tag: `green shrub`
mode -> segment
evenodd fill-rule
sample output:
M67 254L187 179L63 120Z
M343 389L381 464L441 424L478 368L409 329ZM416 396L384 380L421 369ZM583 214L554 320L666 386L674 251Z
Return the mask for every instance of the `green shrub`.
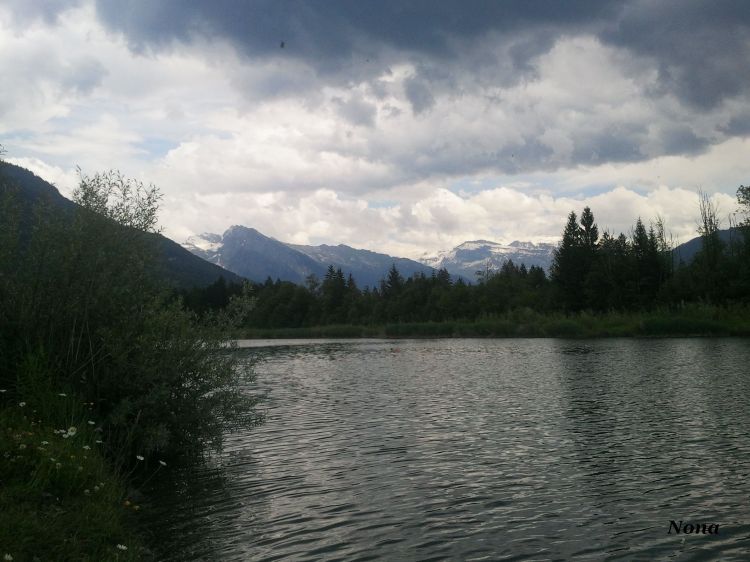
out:
M253 401L239 390L244 376L249 376L228 349L227 328L232 315L228 312L214 318L212 325L199 325L193 314L185 311L179 302L171 302L160 279L154 235L158 195L155 190L112 173L83 177L75 198L81 205L68 214L37 204L25 211L13 202L12 189L0 189L0 224L10 224L19 229L12 238L0 237L0 356L5 362L0 376L0 386L16 396L34 396L42 410L56 392L70 393L93 405L93 410L102 427L110 457L125 461L140 456L197 453L219 443L224 427L253 421Z
M584 335L584 331L583 326L579 322L572 318L554 318L545 323L544 330L547 335L557 337L580 337Z

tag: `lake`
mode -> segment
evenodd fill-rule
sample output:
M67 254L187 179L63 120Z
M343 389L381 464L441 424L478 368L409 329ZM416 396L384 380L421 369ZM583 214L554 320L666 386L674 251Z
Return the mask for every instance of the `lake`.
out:
M704 339L615 339L593 340L523 339L296 341L240 341L243 361L253 362L256 378L247 391L265 395L266 424L227 436L225 451L206 466L176 469L160 483L143 515L160 542L159 556L168 560L504 560L606 559L746 560L750 554L750 344L747 339ZM683 534L687 524L718 524L718 534ZM682 526L678 535L670 521Z

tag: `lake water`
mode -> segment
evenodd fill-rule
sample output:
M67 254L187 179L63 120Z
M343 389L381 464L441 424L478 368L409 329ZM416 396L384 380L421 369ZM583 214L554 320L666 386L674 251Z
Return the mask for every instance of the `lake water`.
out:
M741 339L615 339L609 340L469 339L455 340L243 342L242 360L253 361L257 378L248 391L265 395L266 424L227 437L226 452L207 466L179 469L159 484L154 503L143 513L160 542L160 557L171 560L616 560L750 560L750 341ZM719 524L719 535L668 534L671 522Z

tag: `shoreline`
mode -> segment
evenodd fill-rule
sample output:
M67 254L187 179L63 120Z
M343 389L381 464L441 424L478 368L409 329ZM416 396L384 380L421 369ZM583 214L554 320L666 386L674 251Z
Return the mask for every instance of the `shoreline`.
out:
M407 337L412 338L595 338L639 337L654 338L689 337L750 337L750 310L744 306L731 309L711 307L689 309L677 312L660 311L637 313L612 313L602 314L580 313L576 315L542 314L527 310L510 313L502 317L473 321L421 322L390 323L374 325L358 325L346 324L283 328L254 328L238 331L233 334L236 339L356 339L371 338L390 339Z

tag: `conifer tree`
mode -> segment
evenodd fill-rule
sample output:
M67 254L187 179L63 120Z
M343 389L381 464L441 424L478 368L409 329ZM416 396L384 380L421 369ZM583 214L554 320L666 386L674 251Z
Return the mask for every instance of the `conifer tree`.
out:
M384 286L384 296L387 298L392 298L397 296L402 290L404 283L404 279L394 264L390 267Z
M555 250L551 270L551 278L557 288L559 297L566 309L577 310L581 308L583 304L582 292L580 288L585 279L586 273L582 258L583 239L582 230L578 223L576 213L571 210L566 224L559 247Z

